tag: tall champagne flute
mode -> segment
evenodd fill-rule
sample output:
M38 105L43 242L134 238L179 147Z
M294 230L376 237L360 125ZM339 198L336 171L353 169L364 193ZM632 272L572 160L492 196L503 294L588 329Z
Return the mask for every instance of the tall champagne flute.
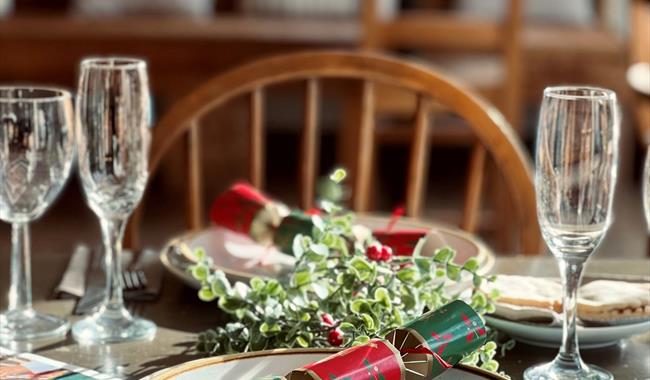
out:
M611 223L611 211L617 172L619 123L616 96L614 92L605 89L589 87L552 87L545 89L539 120L536 153L536 171L535 180L538 217L544 239L559 263L563 284L563 336L560 351L552 362L527 369L523 377L528 380L549 379L613 379L612 375L603 369L586 364L581 360L576 332L576 296L585 262L599 245Z
M54 337L66 334L69 322L56 317L35 312L31 302L31 281L30 244L28 223L42 215L55 199L68 178L74 154L74 126L71 94L67 91L53 88L15 87L0 87L0 219L12 224L11 279L8 310L0 314L0 341L23 341Z
M80 175L89 207L95 212L100 221L105 253L106 291L102 306L93 314L74 324L72 331L75 339L84 342L119 342L135 340L150 339L155 335L156 327L151 321L134 317L125 309L120 281L122 240L127 219L141 199L148 179L148 157L151 137L150 132L150 98L146 63L140 59L117 58L91 58L82 61L77 98L77 149Z
M643 176L640 180L643 182L641 186L641 190L643 198L643 212L645 216L646 229L650 234L650 145L648 147L645 158L645 163L643 166Z

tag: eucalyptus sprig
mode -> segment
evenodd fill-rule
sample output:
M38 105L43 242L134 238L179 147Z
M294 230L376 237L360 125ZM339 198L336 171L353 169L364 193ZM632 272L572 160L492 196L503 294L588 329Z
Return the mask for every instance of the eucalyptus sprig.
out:
M211 329L199 335L197 349L208 354L221 354L279 348L347 346L362 344L375 337L380 337L429 310L434 310L457 298L463 298L480 314L494 310L493 300L498 294L487 294L480 289L481 282L494 280L478 273L479 263L474 257L463 263L454 262L455 251L447 247L439 249L431 255L423 254L424 239L419 242L411 256L393 256L386 260L371 259L367 254L369 247L378 243L367 230L354 224L354 215L337 204L329 201L322 201L323 214L315 217L312 236L299 235L293 240L292 253L296 259L295 265L286 275L279 278L252 278L248 285L241 282L231 283L222 271L212 270L210 258L200 249L196 251L197 264L190 268L192 276L201 282L199 297L206 302L218 299L218 307L234 319L225 326ZM498 370L498 363L493 359L497 345L490 341L463 361L493 371ZM331 181L338 184L346 175L338 171L329 177ZM449 291L454 283L468 283L468 288Z

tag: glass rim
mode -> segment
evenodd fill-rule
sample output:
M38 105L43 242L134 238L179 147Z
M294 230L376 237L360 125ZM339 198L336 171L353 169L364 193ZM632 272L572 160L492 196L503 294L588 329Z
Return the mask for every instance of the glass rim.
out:
M64 88L47 86L29 85L0 85L0 103L12 103L29 101L30 102L54 102L71 99L72 95L70 91ZM10 97L2 94L6 91L22 91L32 92L39 91L44 94L41 96L32 95L30 96Z
M546 87L543 93L545 97L548 97L566 100L580 100L591 99L614 100L616 99L616 93L612 90L596 86L578 85L562 85L560 86L554 86ZM567 94L561 93L565 91L591 91L595 93L588 95Z
M143 58L120 56L112 56L104 57L99 56L95 57L89 57L82 59L81 64L82 69L87 67L108 70L120 70L141 69L146 68L146 62Z

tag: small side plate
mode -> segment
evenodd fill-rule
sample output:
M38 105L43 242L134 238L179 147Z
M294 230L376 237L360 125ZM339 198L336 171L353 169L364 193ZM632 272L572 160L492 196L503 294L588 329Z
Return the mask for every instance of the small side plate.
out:
M561 345L562 333L562 328L558 326L549 326L537 325L530 323L516 322L488 316L485 317L488 324L498 330L502 331L516 340L535 346L557 348ZM585 349L597 348L609 346L617 344L621 340L636 335L650 332L650 321L621 325L597 327L586 327L578 326L577 332L580 348Z

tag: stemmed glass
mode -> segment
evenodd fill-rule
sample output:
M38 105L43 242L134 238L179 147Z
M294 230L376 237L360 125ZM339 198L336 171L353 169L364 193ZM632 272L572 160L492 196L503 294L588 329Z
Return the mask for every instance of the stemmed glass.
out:
M538 217L544 239L558 261L563 284L563 336L560 351L552 362L528 368L523 375L526 380L549 379L613 379L612 375L603 369L586 364L581 360L576 332L576 299L578 286L581 281L583 266L588 258L598 247L611 223L611 210L617 173L619 124L616 96L613 91L592 87L552 87L545 89L539 120L536 153L536 172L535 179Z
M645 216L646 228L649 234L650 232L650 146L648 146L645 158L645 163L643 166L643 178L641 178L642 183L641 188L642 195L643 199L643 211Z
M122 240L127 219L141 199L148 179L148 156L150 144L150 97L146 64L143 60L128 58L91 58L82 61L77 98L77 147L80 176L89 206L99 218L105 252L106 290L104 302L97 312L74 324L72 331L76 340L84 342L118 342L154 338L156 325L150 321L132 316L124 307L122 291L120 280Z
M53 88L17 87L0 87L0 219L12 224L11 277L8 310L0 314L0 341L21 341L48 338L64 335L69 327L68 322L56 317L35 312L31 303L31 278L29 222L41 216L59 194L69 175L74 153L74 126L71 94L67 91Z

